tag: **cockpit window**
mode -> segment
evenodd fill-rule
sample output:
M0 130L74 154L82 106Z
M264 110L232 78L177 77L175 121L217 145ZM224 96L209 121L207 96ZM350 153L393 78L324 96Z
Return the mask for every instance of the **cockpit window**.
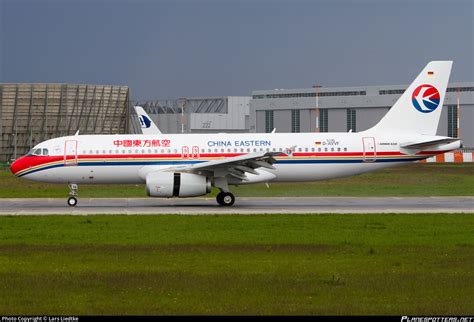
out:
M48 151L47 149L35 148L37 149L34 149L30 150L30 152L26 155L32 156L32 155L34 156L47 155ZM44 154L43 150L46 150L46 154Z
M48 149L44 148L42 150L42 154L43 156L47 156L48 154Z

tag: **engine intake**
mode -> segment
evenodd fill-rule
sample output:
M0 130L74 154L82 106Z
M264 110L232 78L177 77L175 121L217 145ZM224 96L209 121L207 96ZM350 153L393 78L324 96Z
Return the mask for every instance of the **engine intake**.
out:
M147 174L146 179L147 195L153 197L163 197L167 198L172 197L192 197L204 195L211 191L211 183L210 179L204 176L190 173L156 172Z

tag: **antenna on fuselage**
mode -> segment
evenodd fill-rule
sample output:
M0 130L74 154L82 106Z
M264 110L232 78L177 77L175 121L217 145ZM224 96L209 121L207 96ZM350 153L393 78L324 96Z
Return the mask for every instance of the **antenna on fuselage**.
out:
M74 135L74 136L78 136L80 131L81 130L77 130L77 131Z

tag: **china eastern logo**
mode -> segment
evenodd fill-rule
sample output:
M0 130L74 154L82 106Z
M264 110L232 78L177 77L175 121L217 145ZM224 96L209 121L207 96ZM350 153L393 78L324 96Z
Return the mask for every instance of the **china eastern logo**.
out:
M434 111L439 106L440 102L440 95L438 90L433 86L428 84L424 84L419 86L413 91L412 96L412 102L415 108L420 112L425 113L429 113Z
M141 125L141 128L149 128L151 125L151 120L147 117L143 115L141 115L138 117Z

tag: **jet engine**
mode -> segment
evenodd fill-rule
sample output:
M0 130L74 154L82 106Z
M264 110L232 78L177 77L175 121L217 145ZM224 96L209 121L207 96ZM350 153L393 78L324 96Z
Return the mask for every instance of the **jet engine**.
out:
M159 172L151 172L146 177L146 183L147 195L153 197L192 197L204 195L211 191L211 180L204 176L195 174L187 173Z

